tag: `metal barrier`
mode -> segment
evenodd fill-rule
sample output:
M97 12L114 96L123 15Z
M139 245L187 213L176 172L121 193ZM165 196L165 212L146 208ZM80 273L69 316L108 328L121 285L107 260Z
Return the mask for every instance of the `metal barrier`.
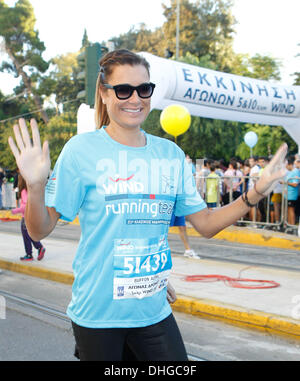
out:
M289 223L288 218L288 197L287 199L288 186L287 182L282 181L281 200L276 202L272 201L273 192L251 209L249 213L238 221L237 224L241 226L249 226L297 234L298 227L298 223L297 219L294 224ZM196 179L197 190L206 202L210 201L208 207L212 201L211 197L208 198L211 188L214 187L215 204L212 208L225 205L233 201L241 195L244 191L252 188L255 181L258 181L259 177L247 176L216 176L218 177L202 176L196 175L195 179ZM300 182L300 178L292 178L288 181L295 180ZM215 181L216 185L212 185Z

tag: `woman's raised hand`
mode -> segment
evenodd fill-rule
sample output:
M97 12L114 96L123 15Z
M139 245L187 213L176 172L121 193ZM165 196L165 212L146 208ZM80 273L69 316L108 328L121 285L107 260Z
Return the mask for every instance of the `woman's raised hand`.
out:
M267 196L274 188L277 182L284 178L287 172L286 165L286 157L288 150L288 146L284 142L278 150L268 165L264 169L260 178L257 183L257 191Z
M45 141L42 148L37 122L33 119L30 122L32 134L32 142L24 119L20 119L18 124L13 127L16 143L16 145L12 137L9 137L8 142L12 152L16 160L17 165L23 178L25 179L27 186L41 185L45 186L50 170L50 164L51 166L48 142Z

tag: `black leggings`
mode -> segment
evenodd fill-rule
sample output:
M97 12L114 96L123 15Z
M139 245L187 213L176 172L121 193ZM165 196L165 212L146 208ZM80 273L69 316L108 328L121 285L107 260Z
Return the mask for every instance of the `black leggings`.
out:
M76 342L76 347L75 356L77 354L81 361L179 361L188 361L187 356L183 341L176 322L172 314L168 317L160 322L150 326L138 328L88 328L80 326L72 322L73 329Z

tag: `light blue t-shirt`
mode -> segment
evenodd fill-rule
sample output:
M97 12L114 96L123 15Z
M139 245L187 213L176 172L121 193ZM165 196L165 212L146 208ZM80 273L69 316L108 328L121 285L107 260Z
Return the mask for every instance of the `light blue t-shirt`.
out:
M78 214L82 233L76 255L73 262L74 280L72 291L72 298L66 313L76 324L90 328L141 327L157 323L165 318L172 312L166 297L166 288L172 263L167 237L171 215L175 206L175 215L182 216L198 212L207 207L193 184L193 176L189 165L187 165L183 151L171 141L146 134L147 144L143 147L131 147L120 144L111 138L104 127L99 130L75 136L68 141L61 153L46 187L46 206L55 208L62 218L71 222Z
M295 167L292 171L288 171L285 178L285 181L291 183L298 184L300 180L295 177L300 177L300 171L296 168ZM290 200L297 200L298 196L298 187L288 186L287 199Z

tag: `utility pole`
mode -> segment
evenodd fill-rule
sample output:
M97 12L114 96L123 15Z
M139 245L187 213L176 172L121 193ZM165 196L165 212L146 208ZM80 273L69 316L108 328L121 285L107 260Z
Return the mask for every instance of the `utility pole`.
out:
M178 60L179 56L179 45L180 23L180 0L177 0L177 14L176 31L176 60Z

